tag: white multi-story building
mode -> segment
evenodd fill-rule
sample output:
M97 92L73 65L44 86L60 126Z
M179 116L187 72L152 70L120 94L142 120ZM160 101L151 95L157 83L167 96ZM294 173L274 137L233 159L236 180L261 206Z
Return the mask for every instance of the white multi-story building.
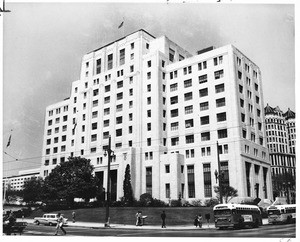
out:
M23 170L19 171L19 174L14 176L6 177L3 178L3 186L5 189L6 190L11 189L9 190L19 191L23 189L25 182L30 180L32 178L36 177L36 178L40 176L40 168L36 168L36 169Z
M278 106L273 108L267 104L264 110L265 112L267 142L267 144L269 151L271 163L271 170L273 186L273 190L274 198L278 196L281 197L287 197L287 201L291 203L295 203L295 188L296 166L296 156L295 152L296 140L295 113L289 109L284 113Z
M46 112L41 176L45 177L58 164L66 160L68 156L80 156L90 159L95 168L95 172L105 188L107 176L107 157L103 156L108 144L108 137L111 136L112 146L115 156L111 162L112 199L116 200L123 196L123 183L126 165L130 163L133 192L136 198L146 192L159 199L166 201L180 197L189 200L215 197L213 186L217 185L214 171L218 169L217 140L219 144L220 163L225 182L237 189L240 196L251 196L271 199L272 194L269 155L266 147L261 76L259 68L235 47L231 45L215 49L211 47L192 55L164 36L156 38L142 29L129 35L84 55L82 62L80 79L72 83L72 89L70 98L47 107Z

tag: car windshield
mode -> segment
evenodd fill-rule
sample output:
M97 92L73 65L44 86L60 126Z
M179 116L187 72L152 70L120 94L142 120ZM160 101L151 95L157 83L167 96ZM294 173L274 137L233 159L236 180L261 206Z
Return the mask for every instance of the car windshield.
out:
M231 214L231 210L229 209L224 209L220 210L216 210L214 211L214 215L230 215Z
M276 209L271 209L273 210L268 210L268 215L280 215L280 211Z

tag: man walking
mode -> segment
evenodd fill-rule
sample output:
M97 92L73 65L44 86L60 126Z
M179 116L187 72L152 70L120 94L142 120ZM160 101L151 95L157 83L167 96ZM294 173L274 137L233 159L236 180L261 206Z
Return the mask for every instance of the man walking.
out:
M57 222L55 235L57 235L59 229L61 229L61 231L62 231L65 236L66 234L66 232L64 228L63 227L64 223L64 219L63 215L60 214L62 213L58 213L58 217Z
M75 220L76 214L74 210L72 213L72 220L74 224L75 222Z
M166 228L166 222L165 224L166 215L164 210L161 215L162 223L162 228Z

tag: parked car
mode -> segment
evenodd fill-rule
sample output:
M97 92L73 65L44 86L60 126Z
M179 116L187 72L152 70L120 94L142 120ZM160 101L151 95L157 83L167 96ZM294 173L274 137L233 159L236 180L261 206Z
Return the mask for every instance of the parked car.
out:
M41 217L35 217L34 219L34 223L38 224L37 225L41 224L48 225L50 226L55 225L57 224L58 216L57 214L45 214ZM65 217L63 222L65 226L66 225L68 221L67 217L66 219Z

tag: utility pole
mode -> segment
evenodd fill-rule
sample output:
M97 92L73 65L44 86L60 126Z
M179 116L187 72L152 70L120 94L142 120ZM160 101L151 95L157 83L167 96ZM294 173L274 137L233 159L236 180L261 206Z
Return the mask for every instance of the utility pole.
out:
M105 227L110 227L109 207L110 201L110 189L111 181L110 176L110 172L111 154L114 152L111 149L111 136L109 136L109 141L108 148L109 149L105 150L104 156L108 155L108 159L107 176L107 189L106 206L106 220Z

